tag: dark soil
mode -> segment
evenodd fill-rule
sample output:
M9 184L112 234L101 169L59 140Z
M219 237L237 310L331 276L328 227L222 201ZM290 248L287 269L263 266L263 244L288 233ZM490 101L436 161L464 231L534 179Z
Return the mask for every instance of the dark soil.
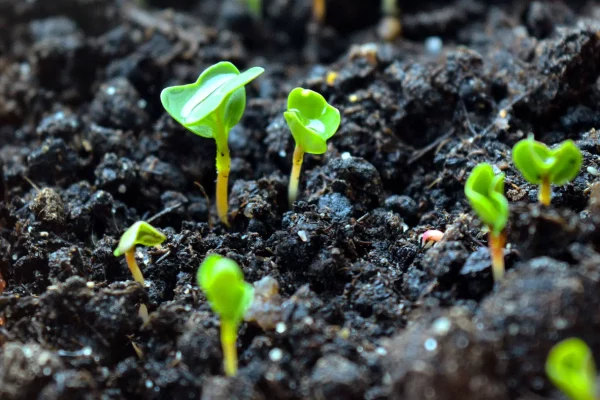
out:
M404 37L392 43L379 43L375 32L380 15L378 1L329 0L325 26L313 24L309 1L263 0L264 20L252 20L240 1L0 0L0 163L2 168L0 214L0 271L8 285L0 298L0 399L480 399L484 400L562 398L546 379L542 368L549 349L559 340L573 336L583 338L600 358L600 188L595 184L600 156L600 5L590 1L400 1ZM243 68L262 65L267 72L249 86L244 120L231 132L230 230L219 224L214 210L215 144L186 131L163 111L158 95L164 86L194 81L203 68L226 59ZM223 377L218 321L197 286L194 274L207 253L227 255L240 263L249 282L257 282L259 295L238 340L240 368L237 378ZM285 194L294 143L282 115L288 92L297 85L317 90L342 112L342 124L325 155L305 157L299 202L289 211ZM484 232L465 201L462 188L472 167L485 160L506 173L507 196L511 202L506 279L494 286ZM551 207L536 205L537 188L525 182L510 162L510 148L529 132L550 145L571 137L584 152L584 167L574 182L555 189ZM169 236L162 249L139 248L136 255L147 281L147 288L133 282L124 260L111 254L126 227L140 219L149 220ZM428 229L445 231L444 239L430 249L421 248L418 236ZM150 322L144 326L137 315L139 302L149 304ZM429 36L441 37L441 50L425 43Z

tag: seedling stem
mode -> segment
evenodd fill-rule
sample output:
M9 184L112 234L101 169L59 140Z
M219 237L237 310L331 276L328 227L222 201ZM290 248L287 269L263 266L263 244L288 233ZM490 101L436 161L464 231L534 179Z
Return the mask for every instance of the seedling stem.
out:
M326 0L313 0L313 16L316 22L320 24L324 22L326 10Z
M293 156L293 167L291 173L289 184L288 193L288 199L290 208L292 208L294 201L297 199L299 182L303 160L304 155L304 151L300 145L296 145Z
M503 279L505 269L504 256L504 247L506 243L506 236L504 233L496 234L490 229L489 236L488 240L492 264L492 270L494 281L497 282Z
M541 204L545 206L546 206L550 205L551 199L551 183L548 177L544 177L541 182L538 194L538 199Z
M127 264L133 276L135 281L139 283L143 286L145 286L145 282L141 271L139 267L135 258L135 247L125 252L125 256ZM146 304L140 304L139 313L140 318L146 323L148 320L148 312Z
M227 376L235 376L238 368L238 363L236 343L238 324L232 321L221 319L221 340L224 358L224 369Z
M220 219L224 225L229 226L228 217L228 179L230 171L231 160L227 140L227 136L224 131L222 123L219 122L219 131L215 136L217 151L217 158L216 162L217 174L216 201L217 212Z

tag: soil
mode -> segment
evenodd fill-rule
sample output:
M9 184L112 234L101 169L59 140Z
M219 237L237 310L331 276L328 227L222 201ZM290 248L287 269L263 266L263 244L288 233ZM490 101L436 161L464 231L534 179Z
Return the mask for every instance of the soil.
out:
M241 1L0 0L0 193L0 271L7 285L0 297L0 399L483 399L563 399L544 376L544 362L549 349L559 340L574 336L584 339L600 358L600 188L598 184L600 105L600 5L591 1L399 1L403 36L389 44L378 40L379 3L357 0L327 0L327 18L321 26L312 21L309 1L263 0L263 20L252 19ZM226 59L240 67L263 66L267 72L247 87L247 112L229 136L232 159L230 182L230 229L219 224L214 207L215 143L186 131L164 112L158 96L163 87L195 81L202 69ZM235 378L223 376L218 321L195 282L195 272L206 254L216 252L236 260L259 294L237 341L241 368ZM288 92L297 85L318 91L342 112L342 125L323 156L305 156L299 201L288 211L286 195L294 142L282 116ZM463 187L471 168L485 160L506 174L507 196L511 203L505 280L493 284L485 232L464 198ZM585 164L575 181L554 189L551 207L536 205L537 188L524 181L510 160L511 147L530 132L551 145L570 138L582 149ZM169 236L161 249L138 248L136 254L148 287L134 282L123 259L112 256L119 237L132 222L144 219ZM444 238L431 248L422 247L418 236L430 228L444 231ZM147 302L151 319L145 325L138 316L138 304Z

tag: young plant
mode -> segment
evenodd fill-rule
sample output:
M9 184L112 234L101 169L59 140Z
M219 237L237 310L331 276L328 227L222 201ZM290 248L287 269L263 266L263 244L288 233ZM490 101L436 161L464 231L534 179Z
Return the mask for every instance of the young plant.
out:
M472 207L481 220L486 224L489 229L489 237L488 241L492 263L492 269L494 280L497 281L501 280L504 274L504 247L506 240L505 235L503 231L508 221L508 202L504 195L504 174L494 175L492 166L486 163L481 163L476 166L467 180L464 191Z
M238 328L246 312L252 303L254 295L254 289L252 285L244 281L243 273L237 263L233 260L214 254L208 256L200 266L197 275L198 284L205 294L213 311L219 315L221 324L221 341L224 357L224 371L229 376L234 376L237 371L237 353L236 344Z
M263 73L265 69L258 67L254 67L242 73L232 64L228 62L219 62L204 71L195 83L165 88L161 94L161 101L166 111L178 122L193 133L206 138L212 138L216 141L217 152L216 163L217 173L216 200L217 212L221 221L228 226L228 180L231 162L228 144L228 135L230 131L240 120L244 112L246 103L246 96L245 85Z
M546 373L552 383L564 393L572 400L595 400L599 399L596 383L596 369L592 353L590 349L585 342L577 338L570 338L557 343L549 352L545 366Z
M152 246L158 246L167 238L164 234L146 222L142 221L138 221L128 228L121 237L118 246L114 251L114 256L118 257L124 255L128 266L132 274L135 281L145 286L144 278L135 258L135 245ZM143 303L140 307L140 316L145 322L149 318L146 306Z
M339 110L328 104L322 95L311 90L300 88L296 88L290 92L288 99L287 110L284 115L296 143L293 159L293 166L290 178L288 192L288 201L291 208L298 195L298 187L304 153L317 154L324 154L327 149L326 141L333 136L339 127L341 119Z
M246 0L248 10L254 19L259 20L262 18L262 0Z
M533 134L530 134L527 139L520 140L513 148L512 155L514 164L528 182L539 185L538 198L541 204L545 205L549 205L551 200L551 184L560 186L569 182L577 176L582 164L583 157L579 149L572 140L567 140L563 142L557 147L553 149L548 148L545 144L534 140Z

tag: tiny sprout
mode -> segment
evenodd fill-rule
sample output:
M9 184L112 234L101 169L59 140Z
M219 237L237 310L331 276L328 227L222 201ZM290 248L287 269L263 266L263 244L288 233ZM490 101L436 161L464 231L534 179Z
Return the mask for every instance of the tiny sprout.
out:
M216 164L217 170L216 201L217 211L220 219L225 225L229 225L227 216L228 212L228 180L231 162L228 144L228 135L230 131L240 120L244 112L246 104L246 96L245 85L263 73L265 69L258 67L254 67L242 73L232 64L228 62L220 62L205 70L195 83L165 88L161 94L161 101L166 111L178 122L192 132L200 136L215 139L217 150Z
M313 18L317 23L321 24L324 22L326 13L326 0L313 0L312 9L313 14Z
M254 19L259 20L262 18L262 0L246 0L248 10Z
M135 281L140 283L143 287L145 284L144 277L135 259L135 245L152 246L159 246L166 238L166 236L148 223L143 221L138 221L129 227L121 237L118 246L114 251L114 256L118 257L125 254L126 261ZM143 303L140 307L140 315L144 321L147 321L148 315L146 306Z
M289 93L287 109L284 115L296 144L293 159L293 164L288 191L288 199L291 208L297 197L300 174L305 151L311 154L324 154L327 149L326 141L333 136L339 127L341 119L339 110L328 104L322 95L311 90L300 88L296 88Z
M553 149L548 148L545 144L535 140L531 133L526 140L525 138L514 145L512 153L513 162L526 180L531 183L540 185L538 196L540 203L544 205L549 205L551 200L551 184L560 186L569 182L575 178L579 172L582 164L583 157L579 149L572 140L567 140L563 142L557 147Z
M197 275L197 282L205 294L213 311L220 316L221 324L221 341L224 357L224 371L229 376L234 376L237 371L237 353L236 344L238 328L246 312L253 302L254 290L253 286L244 281L243 273L237 263L233 260L214 254L208 256L200 266Z
M593 400L597 399L596 377L596 369L591 350L583 340L576 338L570 338L557 343L549 352L545 366L546 374L555 386L557 387L572 400Z
M508 202L504 195L504 174L494 175L492 166L486 163L481 163L476 166L467 180L464 191L472 207L481 220L489 227L489 243L493 275L495 281L501 280L504 274L504 256L503 251L506 239L503 232L508 220Z
M430 247L435 243L439 242L443 237L444 233L438 230L428 230L421 235L421 247Z

